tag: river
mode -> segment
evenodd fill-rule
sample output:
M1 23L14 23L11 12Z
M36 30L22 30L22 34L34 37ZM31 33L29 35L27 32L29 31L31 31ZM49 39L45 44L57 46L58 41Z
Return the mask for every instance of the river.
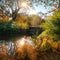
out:
M28 37L24 36L22 37L18 38L20 37L16 38L14 39L16 40L13 39L9 41L4 40L0 40L0 52L7 52L10 56L14 56L13 55L16 49L17 48L25 44L34 45L34 44L31 37Z

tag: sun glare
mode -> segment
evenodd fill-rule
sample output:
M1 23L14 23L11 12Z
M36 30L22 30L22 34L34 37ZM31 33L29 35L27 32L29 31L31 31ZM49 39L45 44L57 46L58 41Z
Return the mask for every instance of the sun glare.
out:
M19 39L17 42L17 46L20 47L26 45L24 44L29 44L30 45L34 43L29 39L27 38L22 37L24 38Z
M29 13L29 15L33 14L37 14L36 10L30 10Z
M24 3L21 3L21 7L25 7L23 8L27 7L27 3L26 2L22 2Z
M22 40L18 43L21 45L24 45L24 40Z
M23 38L18 42L20 46L24 45L25 43L25 39Z

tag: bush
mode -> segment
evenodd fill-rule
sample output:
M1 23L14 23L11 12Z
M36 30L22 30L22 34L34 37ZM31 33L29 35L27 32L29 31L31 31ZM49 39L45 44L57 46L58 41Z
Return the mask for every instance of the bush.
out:
M37 50L42 52L45 51L50 51L51 50L51 46L47 39L48 38L42 38L39 43L39 45L37 45Z
M41 51L49 51L51 48L50 44L46 41L43 41L41 47Z
M0 36L1 34L3 35L6 34L4 35L8 35L20 32L20 28L22 28L14 22L12 21L8 22L6 22L0 23Z
M51 16L45 20L45 24L44 22L40 27L42 27L44 31L42 33L40 36L41 37L46 37L47 36L53 39L54 40L60 40L60 11L58 11L54 13L53 16Z

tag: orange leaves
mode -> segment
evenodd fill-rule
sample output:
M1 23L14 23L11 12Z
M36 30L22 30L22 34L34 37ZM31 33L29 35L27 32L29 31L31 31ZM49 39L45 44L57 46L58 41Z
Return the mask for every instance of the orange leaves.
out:
M8 17L4 15L1 17L0 18L0 22L8 22L9 21L9 17Z
M0 52L0 60L8 60L8 56L6 52Z
M21 28L24 29L28 28L29 24L28 26L28 17L24 15L20 15L22 16L18 15L16 19L16 22L18 26L19 24Z
M18 47L16 51L18 52L19 55L20 53L20 57L24 59L25 57L26 59L26 55L29 59L34 60L36 60L37 56L37 54L36 50L33 45L30 45L26 43L27 44L22 45L24 46ZM18 56L17 55L17 57L18 57Z
M28 18L27 16L23 15L18 15L16 19L16 21L21 23L22 22L27 22Z

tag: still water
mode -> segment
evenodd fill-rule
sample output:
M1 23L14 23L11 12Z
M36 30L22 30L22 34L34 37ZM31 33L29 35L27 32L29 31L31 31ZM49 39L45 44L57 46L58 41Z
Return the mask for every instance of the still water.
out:
M14 39L16 40L14 41L10 41L0 40L0 52L6 52L11 56L13 56L14 53L17 48L23 46L25 44L34 45L33 41L32 43L32 38L30 37L24 37L26 36L19 38Z

